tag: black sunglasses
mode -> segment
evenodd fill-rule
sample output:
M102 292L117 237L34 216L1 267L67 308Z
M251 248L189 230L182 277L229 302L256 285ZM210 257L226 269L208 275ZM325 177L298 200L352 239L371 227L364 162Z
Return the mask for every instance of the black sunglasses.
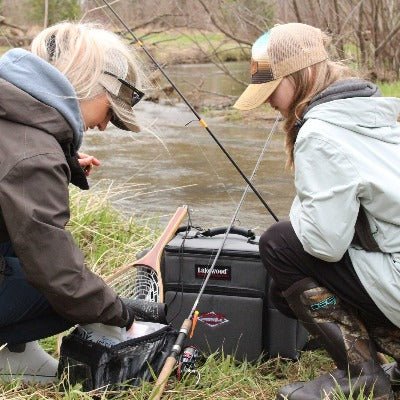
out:
M127 81L110 72L106 71L104 71L104 75L105 74L115 77L119 82L127 87L132 90L132 95L131 102L130 106L132 107L139 103L142 98L144 97L145 93L141 91Z

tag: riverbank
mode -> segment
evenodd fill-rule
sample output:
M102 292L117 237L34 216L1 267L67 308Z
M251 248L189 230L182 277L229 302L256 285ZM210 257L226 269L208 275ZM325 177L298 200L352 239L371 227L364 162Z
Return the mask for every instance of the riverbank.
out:
M216 121L220 120L222 121L235 122L239 122L240 124L247 125L251 124L251 128L262 128L266 126L271 124L271 122L275 120L278 114L277 112L267 105L262 105L256 109L248 111L242 111L234 109L231 105L224 108L213 108L209 107L203 109L204 115L215 118Z
M273 399L278 388L289 381L300 380L307 380L331 368L331 362L323 351L304 351L298 363L278 358L251 363L235 361L233 357L228 355L214 354L204 359L199 364L200 382L196 385L196 375L188 375L178 382L174 374L170 379L163 399L180 399L203 400L213 399L228 400L234 399L243 400L268 400ZM133 260L137 251L154 243L159 233L148 221L123 216L110 206L109 200L123 189L116 187L109 187L107 191L80 192L76 190L71 190L71 221L67 226L83 251L90 267L97 273L104 277L112 273L110 266L114 268ZM16 379L6 385L0 385L0 398L6 400L22 400L27 398L65 400L86 399L108 397L105 393L95 392L83 393L80 385L70 386L66 380L57 385L50 385L43 387L37 385L25 386ZM147 382L138 387L126 386L123 391L113 392L107 390L107 394L121 400L141 400L149 398L153 383ZM42 346L56 357L56 336L41 341Z
M273 400L278 389L289 382L309 380L332 369L334 365L324 351L316 350L302 352L300 360L294 361L277 358L260 360L254 363L238 362L230 355L216 354L203 358L198 365L201 380L196 384L197 375L187 375L179 382L173 374L169 379L163 399L202 400L216 399L223 400ZM160 231L147 221L123 216L110 205L109 200L123 189L115 187L110 187L105 191L80 192L76 190L71 190L71 220L68 227L83 251L90 267L97 273L104 277L112 273L112 269L133 260L137 251L154 243ZM0 398L4 400L23 400L29 398L36 399L71 400L114 397L123 400L141 400L148 399L154 384L149 381L137 387L126 386L123 390L116 391L106 390L83 393L81 385L72 386L65 380L56 385L41 386L37 385L24 385L16 378L11 382L0 386ZM57 358L56 336L41 341L42 346ZM337 400L356 399L352 396L348 398L338 392L334 397ZM368 397L360 394L356 400L373 400L373 395Z
M229 80L229 74L238 81L231 80L232 84L239 85L244 89L249 81L249 74L242 75L238 78L232 70L233 63L242 62L247 65L250 58L250 47L238 44L221 33L203 30L178 29L180 30L166 30L162 32L148 34L140 31L135 32L160 65L166 68L168 73L180 66L186 65L215 64L215 68ZM250 112L240 112L233 110L232 106L237 98L237 94L229 90L221 92L204 89L204 80L196 81L192 79L190 89L183 91L195 109L207 116L217 117L229 121L237 121L250 122L259 126L274 118L275 112L268 107ZM146 97L151 101L157 102L167 99L172 102L181 101L172 87L165 81L144 52L139 47L137 51L142 51L142 59L154 73L155 89L150 91ZM377 83L384 96L400 97L400 81ZM11 47L0 46L0 56ZM182 79L178 78L176 82L181 90ZM39 31L39 27L30 29L33 32ZM131 39L126 35L127 39Z
M146 47L147 47L162 65L191 64L214 62L224 62L245 61L250 59L250 50L249 46L241 46L221 33L208 31L197 30L179 29L145 35L145 34L140 35L141 39Z

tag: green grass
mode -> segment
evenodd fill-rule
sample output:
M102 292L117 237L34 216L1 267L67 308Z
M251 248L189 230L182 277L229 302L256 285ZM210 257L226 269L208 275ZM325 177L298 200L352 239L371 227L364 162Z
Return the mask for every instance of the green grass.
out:
M12 47L6 46L0 46L0 56L1 56L11 48Z
M199 33L191 32L190 34L186 34L174 31L164 32L146 35L143 39L146 43L152 44L156 44L160 42L173 42L173 46L183 46L192 45L193 41L195 41L200 44L204 44L209 42L216 43L221 43L224 39L224 35L221 33L210 32L204 33L197 32Z
M395 97L400 97L400 81L394 81L396 82L384 83L378 83L378 85L384 96Z
M227 400L252 399L256 400L273 399L279 387L292 381L313 379L322 373L332 370L332 363L323 351L305 351L298 363L278 358L255 363L237 362L229 355L214 354L205 359L199 369L201 376L200 382L197 386L193 375L188 375L178 382L174 375L169 379L163 399L188 399L192 400L213 399ZM159 234L152 221L125 217L110 206L109 200L117 193L121 193L121 189L110 187L102 191L81 192L71 190L71 221L68 227L85 253L88 263L99 273L104 276L108 275L114 267L133 261L135 254L153 243ZM5 385L0 385L0 399L52 399L63 400L90 399L97 394L99 399L111 398L125 400L147 399L154 384L147 381L139 387L128 387L118 392L95 393L83 393L78 385L72 387L65 381L59 384L42 387L36 385L26 386L17 381ZM52 354L56 355L57 337L51 337L41 341L42 346ZM338 393L336 400L347 399ZM357 400L365 400L367 397L357 397Z
M71 217L68 227L80 247L84 252L88 263L96 273L103 276L107 275L115 268L135 261L137 253L150 246L156 239L158 232L153 221L145 220L138 221L133 217L125 217L110 206L110 200L113 196L122 195L126 188L108 187L101 190L98 186L93 194L74 190L71 191Z
M229 61L249 60L249 49L240 49L237 44L220 33L205 31L192 31L180 30L178 31L168 31L159 33L155 33L141 36L143 41L146 46L150 47L156 58L169 64L201 62L210 62L210 60ZM175 49L179 49L178 53Z

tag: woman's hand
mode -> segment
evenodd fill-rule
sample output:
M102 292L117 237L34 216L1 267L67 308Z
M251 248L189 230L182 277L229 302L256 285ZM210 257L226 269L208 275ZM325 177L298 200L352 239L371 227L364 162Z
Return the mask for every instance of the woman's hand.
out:
M82 168L84 171L86 176L89 176L91 172L92 167L95 166L100 166L100 161L96 158L87 154L78 152L78 160L79 164Z

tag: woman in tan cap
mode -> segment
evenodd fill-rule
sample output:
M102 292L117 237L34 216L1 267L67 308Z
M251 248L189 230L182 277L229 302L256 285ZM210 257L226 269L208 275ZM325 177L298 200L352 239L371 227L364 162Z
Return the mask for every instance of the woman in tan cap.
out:
M134 301L120 298L102 279L87 268L82 254L65 226L70 218L68 187L70 182L83 189L88 189L88 167L99 162L93 157L78 153L84 132L93 128L104 130L109 122L125 130L139 131L132 109L145 94L138 88L142 86L143 74L134 51L116 34L92 25L66 22L45 29L33 40L31 52L21 49L12 49L0 58L0 281L0 345L9 344L0 351L0 380L22 375L22 381L50 382L56 380L57 362L39 347L36 340L62 331L78 323L100 323L118 327L130 327L138 310Z
M260 241L260 252L263 262L274 282L272 293L275 304L284 314L300 319L311 334L318 338L335 362L338 369L307 383L297 382L282 388L277 395L277 399L308 400L333 397L333 392L339 387L347 397L352 392L355 397L362 389L365 394L373 393L373 399L393 399L391 380L400 377L397 362L384 370L377 360L377 350L390 355L400 363L400 190L400 127L397 120L400 109L400 99L381 97L378 88L370 82L356 78L354 73L340 63L331 61L326 50L327 38L319 29L303 24L291 23L276 26L257 40L252 47L251 76L252 82L235 104L238 109L249 110L267 102L283 115L286 138L287 164L294 170L296 194L290 212L290 221L276 223L263 234Z

